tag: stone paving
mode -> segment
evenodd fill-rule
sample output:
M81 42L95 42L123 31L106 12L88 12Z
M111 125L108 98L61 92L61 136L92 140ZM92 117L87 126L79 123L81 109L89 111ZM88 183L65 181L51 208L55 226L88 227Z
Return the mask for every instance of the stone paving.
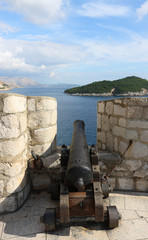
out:
M79 226L63 227L57 230L51 234L44 234L44 224L40 223L40 216L44 214L46 207L55 207L57 203L51 200L50 195L46 192L42 192L40 193L32 192L22 208L14 213L3 215L0 216L0 240L29 240L27 239L36 240L72 240L76 239L83 240L122 240L148 240L148 193L133 193L121 192L111 193L109 201L111 205L116 205L122 217L118 228L112 230L108 230L103 224L93 224L85 226Z

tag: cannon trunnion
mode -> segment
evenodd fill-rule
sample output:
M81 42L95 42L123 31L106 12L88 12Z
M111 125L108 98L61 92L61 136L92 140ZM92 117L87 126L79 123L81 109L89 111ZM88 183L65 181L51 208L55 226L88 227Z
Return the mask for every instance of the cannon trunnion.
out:
M85 124L82 120L76 120L73 125L73 133L71 145L69 150L65 145L62 146L61 157L61 169L60 184L53 184L53 188L51 185L51 197L60 201L59 207L56 209L50 208L46 209L45 215L41 217L41 222L45 223L45 230L46 232L55 230L58 224L69 224L91 221L93 221L97 223L102 222L108 222L108 227L113 228L117 227L119 222L119 214L117 210L116 206L106 206L104 199L108 197L111 189L107 181L107 177L101 175L100 170L98 163L98 158L95 146L91 147L90 151L89 151L85 135L85 129L84 131Z

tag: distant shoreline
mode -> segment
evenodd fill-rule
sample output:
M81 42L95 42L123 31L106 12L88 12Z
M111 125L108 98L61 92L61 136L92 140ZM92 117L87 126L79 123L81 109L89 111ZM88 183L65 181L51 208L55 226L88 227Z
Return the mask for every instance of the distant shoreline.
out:
M114 95L110 93L64 93L68 95L79 96L98 96L102 97L105 96L103 97L110 96L114 96L112 97L121 96L143 96L148 95L148 91L146 92L140 91L142 92L130 92L122 94L114 94Z

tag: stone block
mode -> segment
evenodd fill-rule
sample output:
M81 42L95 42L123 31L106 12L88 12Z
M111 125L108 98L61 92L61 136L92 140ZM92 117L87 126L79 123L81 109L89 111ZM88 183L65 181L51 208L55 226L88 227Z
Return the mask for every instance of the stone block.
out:
M106 112L108 115L112 115L114 110L114 107L113 102L106 102Z
M3 162L5 163L0 163L0 170L1 174L2 174L9 177L13 177L17 175L21 172L24 167L22 163L23 162L16 161L18 162L12 163L13 162L9 163L7 163Z
M21 133L25 132L27 129L27 112L26 112L19 114L19 118L20 126Z
M138 121L134 120L127 120L127 128L136 128L140 129L138 128L144 129L148 129L148 121L144 121L136 120Z
M143 130L145 131L141 131L140 136L141 141L148 143L148 130Z
M143 117L144 119L148 119L148 107L144 107L143 112Z
M36 107L38 112L39 109L40 110L53 110L57 109L57 104L56 99L52 98L48 97L50 98L44 98L46 99L42 98L36 98L37 102Z
M14 114L10 114L8 115L2 116L0 120L0 138L9 139L13 138L17 138L20 134L19 126L19 122L17 117L18 116Z
M101 129L101 117L102 119L101 114L97 114L97 128L100 129Z
M114 105L114 115L119 116L127 117L126 116L126 108L124 108L119 105Z
M22 96L23 97L19 96L11 96L13 95L9 96L3 99L4 103L3 112L6 113L14 113L23 112L25 111L27 106L26 101L26 97Z
M135 190L137 191L148 192L148 181L144 179L137 178L135 179L135 183L136 187L135 185L136 189Z
M35 99L31 98L28 98L28 111L35 111Z
M136 119L140 119L142 117L142 113L143 111L142 107L128 107L127 110L127 118Z
M128 130L126 132L126 139L129 140L133 140L138 138L138 133L136 131Z
M107 148L109 151L113 151L114 142L113 141L113 137L111 133L107 133Z
M18 155L23 152L26 147L25 138L25 137L23 134L22 136L18 138L13 140L9 140L1 142L0 143L0 156L3 157L12 157L10 156L14 157Z
M52 142L57 133L57 128L55 124L54 126L53 126L46 128L42 128L35 130L34 131L34 137L33 137L35 142L40 143L44 143L42 144L49 142L53 143Z
M44 144L31 146L30 144L29 149L30 154L32 149L36 154L41 155L43 155L45 153L49 155L53 152L52 151L51 143L46 143Z
M116 137L114 137L114 151L117 152L118 152L118 138Z
M106 143L106 133L104 132L98 132L98 141L103 142L101 143Z
M116 136L124 138L126 138L126 128L115 126L113 128L113 135Z
M102 144L102 150L105 151L106 149L106 144Z
M51 114L51 125L55 125L57 122L57 109L55 110L53 110Z
M116 179L111 177L109 177L108 180L108 182L113 190L116 188Z
M126 151L127 147L127 143L122 141L120 141L119 144L119 153L123 155Z
M148 98L144 97L133 97L131 98L127 98L127 105L130 106L148 106Z
M33 112L28 115L28 127L32 129L36 129L38 127L47 127L51 125L52 125L52 111L39 111L37 112Z
M8 194L10 194L18 192L22 190L25 186L28 178L27 179L27 174L26 176L24 171L23 173L19 174L16 176L10 179L7 183L6 190Z
M98 102L98 113L104 113L105 106L105 102Z
M102 115L102 131L108 131L110 129L109 118L107 115Z
M120 99L114 99L114 103L118 104L122 104L122 100Z
M142 163L142 161L140 160L125 160L125 165L127 170L131 172L133 172L137 170L137 169L141 167Z
M133 142L127 150L125 154L126 159L127 158L132 158L130 157L135 158L140 158L148 156L148 149L147 145L143 144L140 142Z
M134 183L133 179L123 178L118 178L118 190L133 190L134 188Z
M120 118L119 121L119 126L124 127L126 127L126 124L127 122L125 118Z
M148 165L146 162L141 168L134 172L134 177L142 178L146 180L148 176Z
M0 112L4 111L3 110L3 101L0 97Z
M4 196L3 195L4 188L4 184L3 180L0 180L0 197Z

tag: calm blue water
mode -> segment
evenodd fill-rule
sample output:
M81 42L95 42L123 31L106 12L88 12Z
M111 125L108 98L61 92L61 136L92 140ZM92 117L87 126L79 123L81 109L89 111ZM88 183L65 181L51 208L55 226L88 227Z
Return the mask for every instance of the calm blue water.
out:
M97 119L97 102L101 100L111 99L114 97L100 97L78 96L72 96L64 94L64 89L58 88L22 88L18 89L14 89L8 92L10 92L22 94L28 96L49 96L53 97L57 99L58 107L58 117L57 124L58 128L57 137L57 143L59 146L63 144L70 145L71 139L72 139L73 123L74 121L79 119L84 121L85 123L85 131L87 139L87 141L89 145L96 144L96 137L97 129L96 131Z

